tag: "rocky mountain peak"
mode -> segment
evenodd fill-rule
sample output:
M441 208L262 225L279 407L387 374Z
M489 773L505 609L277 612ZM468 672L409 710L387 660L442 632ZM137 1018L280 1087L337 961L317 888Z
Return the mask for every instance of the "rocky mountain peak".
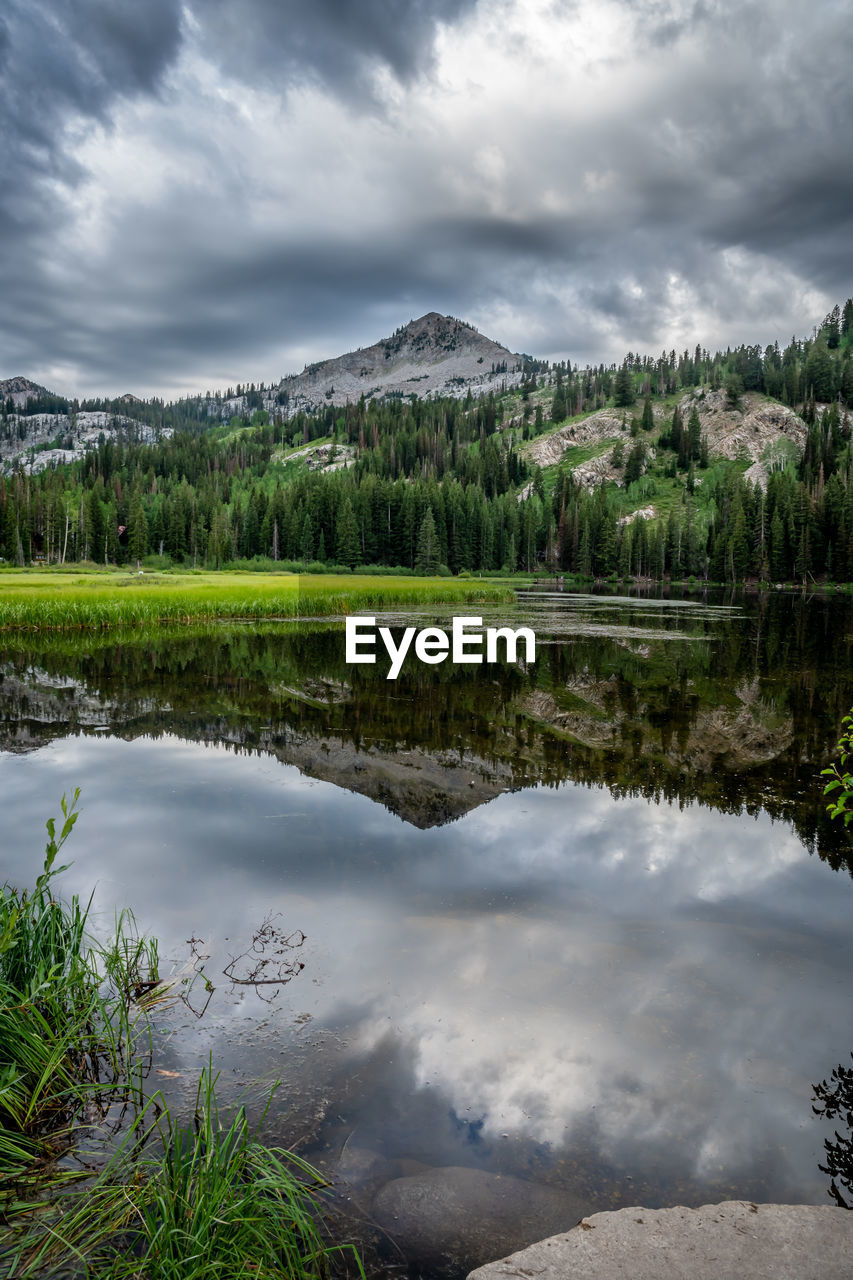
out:
M0 399L6 400L11 396L16 408L25 407L28 400L52 394L44 387L23 376L16 376L0 381Z
M500 383L513 384L521 378L522 357L483 335L467 322L433 311L403 325L387 338L339 357L307 365L301 374L284 378L274 391L285 394L291 411L321 407L329 403L339 405L365 398L388 396L464 395L470 389L480 392Z

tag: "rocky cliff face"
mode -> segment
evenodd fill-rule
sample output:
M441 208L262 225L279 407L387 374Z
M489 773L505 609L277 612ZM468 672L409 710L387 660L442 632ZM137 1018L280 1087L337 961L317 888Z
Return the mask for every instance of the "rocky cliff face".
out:
M446 395L465 394L469 388L482 390L506 380L509 386L521 370L521 358L464 323L432 312L400 328L391 336L369 347L309 366L300 374L283 380L277 390L288 394L292 408L322 407L325 403L344 404L364 396L414 393L422 397L431 393Z
M291 416L300 410L310 412L329 406L356 402L361 398L418 395L465 396L469 389L475 394L516 384L521 380L523 357L486 337L464 322L432 311L371 346L306 366L302 373L288 376L263 394L264 408ZM246 396L208 402L208 412L226 417L247 412Z
M707 438L710 456L734 460L740 458L756 463L768 459L768 450L791 448L799 455L803 452L809 432L805 422L790 408L756 394L743 395L737 407L730 406L724 390L693 393L682 398L681 407L685 423L694 405L697 410L703 433Z
M28 399L50 394L47 389L22 376L17 376L0 381L0 400L4 401L11 398L16 409L25 408Z
M809 431L804 421L790 408L756 394L744 395L737 406L730 405L724 390L706 391L698 389L682 397L680 405L685 425L694 406L712 458L749 461L752 465L747 473L749 479L766 487L767 477L774 465L784 465L788 457L802 455ZM531 461L543 467L557 464L570 446L603 444L614 439L623 439L627 448L630 443L628 430L632 410L605 409L532 441L524 450ZM612 449L576 468L575 477L590 488L605 480L623 483L623 472L612 465ZM658 405L654 407L655 427L660 429L671 419L672 411Z
M597 444L606 440L623 438L627 440L630 415L624 410L606 409L592 414L582 421L568 424L549 434L535 439L523 450L531 461L542 467L554 465L560 461L567 448L579 445Z
M102 436L151 443L157 438L171 435L171 428L157 429L127 416L101 411L86 411L71 415L59 413L9 414L4 428L0 428L0 470L10 470L19 465L27 472L36 473L56 464L72 462L97 445Z

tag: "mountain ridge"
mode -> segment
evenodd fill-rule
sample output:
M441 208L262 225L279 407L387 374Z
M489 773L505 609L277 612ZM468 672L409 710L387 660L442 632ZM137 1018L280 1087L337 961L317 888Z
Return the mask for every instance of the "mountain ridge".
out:
M478 394L492 388L515 386L520 382L526 357L483 335L471 323L431 310L369 346L306 364L301 373L288 374L260 392L261 407L290 416L300 411L312 412L331 404L339 406L371 398L443 395L461 397L470 390ZM61 396L21 375L0 381L0 399L13 398L15 410L26 410L27 400ZM228 417L251 409L249 387L238 386L238 394L225 392L200 397L210 416ZM130 405L143 403L138 396L127 393L110 401L114 404Z
M0 381L0 399L5 400L11 398L16 408L25 408L28 400L54 394L46 388L21 375L17 375Z
M364 348L306 365L301 373L284 376L267 398L269 407L286 403L288 414L320 408L329 403L341 406L373 397L396 396L465 395L468 390L483 391L492 386L516 386L522 375L524 356L485 336L467 322L432 311L398 328L392 335Z

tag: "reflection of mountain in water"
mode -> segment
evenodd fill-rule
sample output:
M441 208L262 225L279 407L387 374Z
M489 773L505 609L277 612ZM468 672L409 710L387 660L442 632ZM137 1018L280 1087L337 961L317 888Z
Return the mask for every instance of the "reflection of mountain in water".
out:
M510 773L496 761L486 761L468 753L462 760L450 753L412 748L392 749L363 742L360 746L343 738L318 734L284 722L249 729L225 716L207 716L201 711L189 719L147 698L124 704L94 700L85 688L65 685L61 699L50 684L42 686L39 682L44 673L32 669L27 683L8 673L0 686L3 721L0 725L0 747L15 752L33 751L70 731L106 732L126 739L168 731L195 740L262 752L300 769L304 774L370 797L416 827L427 828L447 822L492 799L513 782Z
M690 724L686 736L668 744L667 754L672 763L689 772L707 771L719 765L728 771L739 771L772 761L789 749L793 740L792 716L776 712L772 703L765 702L758 694L758 684L756 680L737 687L735 691L736 703L732 706L701 707ZM536 689L526 697L523 706L532 718L545 723L592 749L617 747L623 733L619 717L608 714L607 704L616 694L616 679L607 682L579 679L567 686L580 705L564 710L551 692Z
M853 696L849 615L838 602L806 602L774 597L737 613L701 608L651 612L637 603L595 600L594 625L569 596L560 614L536 614L540 658L534 667L407 667L397 682L386 681L384 667L346 667L341 629L332 625L229 627L106 636L7 637L0 684L0 748L17 752L33 750L70 732L108 731L126 738L168 733L270 754L310 775L371 797L416 827L431 827L457 818L508 788L573 781L685 803L695 800L729 812L763 810L791 822L810 845L819 837L831 860L843 857L844 837L825 820L819 776Z

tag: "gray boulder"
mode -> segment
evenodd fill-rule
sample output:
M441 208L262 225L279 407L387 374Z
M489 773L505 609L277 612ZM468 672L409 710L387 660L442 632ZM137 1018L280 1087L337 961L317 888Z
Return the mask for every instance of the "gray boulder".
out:
M374 1219L402 1250L409 1262L415 1262L440 1271L460 1271L520 1248L547 1234L567 1229L577 1222L587 1205L551 1187L505 1175L493 1174L470 1168L451 1166L392 1180L379 1191L372 1206Z
M397 1170L389 1161L374 1151L346 1144L334 1168L335 1180L343 1183L352 1188L368 1192L371 1196L374 1191L391 1177Z
M755 1204L741 1200L693 1209L681 1207L653 1210L630 1208L591 1215L569 1232L547 1239L472 1272L468 1280L686 1280L849 1280L853 1274L853 1213L830 1206Z

